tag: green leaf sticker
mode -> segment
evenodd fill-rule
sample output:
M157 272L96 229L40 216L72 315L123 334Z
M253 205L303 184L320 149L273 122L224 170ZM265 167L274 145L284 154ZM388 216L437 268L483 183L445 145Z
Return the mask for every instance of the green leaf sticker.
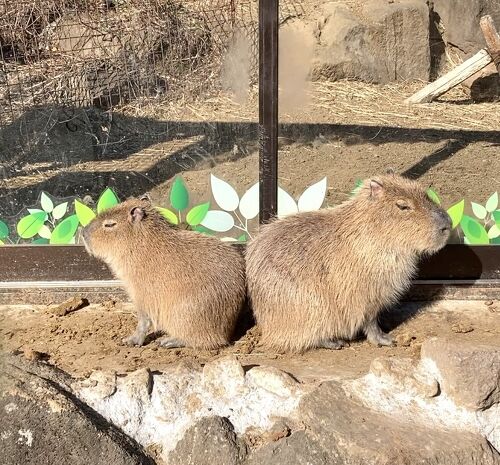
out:
M486 215L487 217L487 212L486 208L479 204L474 202L471 202L472 210L475 216L480 219L485 219Z
M460 224L463 231L466 239L468 239L468 243L474 245L480 245L489 244L489 238L487 233L484 227L479 222L472 218L464 214Z
M500 229L498 225L496 224L495 224L489 229L488 234L489 239L494 239L500 236Z
M205 227L200 224L194 227L193 226L193 231L194 231L211 236L215 235L215 232Z
M170 202L173 208L177 209L177 210L181 211L187 208L189 203L189 195L185 183L181 177L176 177L171 189L170 196Z
M460 223L462 219L464 211L465 205L465 201L464 199L450 207L447 211L447 212L450 217L452 221L452 229L456 228Z
M41 197L41 205L43 210L48 213L51 213L54 207L52 200L51 200L45 192L42 192Z
M65 202L58 205L53 209L52 214L55 220L59 220L60 219L66 214L68 204L69 203Z
M490 244L496 245L500 245L500 237L499 237L492 239L490 242Z
M433 189L429 188L428 190L427 188L427 194L430 199L435 203L438 205L441 205L441 203L440 199L438 195Z
M178 218L174 212L166 208L159 207L155 207L165 219L171 223L175 225L177 225L179 221Z
M499 199L498 192L496 192L490 196L486 203L485 207L487 211L487 212L491 213L492 212L498 208Z
M17 232L19 236L23 239L27 239L31 238L36 235L43 225L47 218L47 213L43 211L24 216L17 224Z
M4 222L0 220L0 239L4 239L8 237L9 233L9 229L7 224Z
M186 218L187 223L191 226L195 226L201 223L205 217L210 207L210 202L207 202L194 207L187 213Z
M497 211L492 212L492 216L494 220L497 224L500 224L500 210L495 210Z
M247 235L245 234L243 234L237 238L237 241L242 242L246 242L247 240Z
M41 238L50 239L52 233L48 226L45 223L40 229L38 232L38 234Z
M93 220L96 216L93 210L86 205L76 199L74 202L75 212L81 225L85 227Z
M98 214L118 204L119 200L118 198L111 188L107 188L100 196L97 204L97 210Z
M32 244L40 245L49 244L49 240L45 238L37 238L32 241Z
M74 236L77 230L79 223L78 216L75 214L68 217L58 224L52 232L50 240L50 244L69 244Z

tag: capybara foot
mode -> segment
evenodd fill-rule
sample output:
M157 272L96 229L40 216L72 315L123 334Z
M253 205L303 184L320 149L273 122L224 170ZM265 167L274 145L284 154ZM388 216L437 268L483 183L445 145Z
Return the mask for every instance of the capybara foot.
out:
M365 328L365 332L367 339L371 344L379 346L391 346L394 344L392 336L382 331L376 319L373 319Z
M145 335L134 333L128 337L122 339L122 343L127 346L131 346L131 347L135 346L139 347L143 345L145 339Z
M330 340L325 340L319 343L317 347L320 348L330 349L335 350L339 350L345 347L349 347L350 345L348 342L340 339L332 339Z
M186 347L186 344L178 339L167 336L159 339L159 342L158 340L160 346L168 349L175 348L181 348Z

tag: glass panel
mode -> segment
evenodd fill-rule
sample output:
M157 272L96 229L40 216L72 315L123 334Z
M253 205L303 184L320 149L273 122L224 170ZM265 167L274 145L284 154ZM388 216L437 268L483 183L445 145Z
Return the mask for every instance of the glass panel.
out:
M478 244L500 244L500 206L497 193L500 189L500 122L499 99L500 79L493 64L471 79L428 104L408 105L404 100L425 86L426 82L443 75L482 48L482 35L477 21L463 26L464 19L452 10L436 11L425 6L418 10L396 2L385 8L373 8L374 2L340 2L305 4L303 14L282 24L280 31L280 121L279 184L292 198L283 193L280 206L284 213L301 209L297 203L308 187L313 186L314 199L308 195L308 207L318 207L323 199L325 176L327 185L324 206L334 206L348 199L358 180L385 172L389 168L419 181L432 189L452 217L455 228L450 242ZM465 26L468 36L450 38L451 32L462 31ZM498 11L481 11L496 18L496 26L500 29Z
M125 2L103 1L22 0L14 4L9 0L0 0L0 231L1 243L78 243L80 226L86 223L99 211L129 197L149 192L153 201L171 221L185 223L185 227L236 240L246 240L255 223L257 195L248 195L241 211L240 198L258 179L257 107L255 103L257 72L257 9L254 1L132 0Z

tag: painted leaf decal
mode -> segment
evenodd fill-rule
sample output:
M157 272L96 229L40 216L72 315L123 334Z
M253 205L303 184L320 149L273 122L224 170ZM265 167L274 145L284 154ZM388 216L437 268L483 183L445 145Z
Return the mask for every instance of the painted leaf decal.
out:
M241 198L239 205L239 209L241 213L245 219L250 220L254 218L258 215L260 207L259 202L260 195L259 190L259 183L256 183L246 191Z
M51 200L45 192L42 192L41 197L41 205L43 210L48 213L51 213L54 207L52 200Z
M224 237L220 239L222 242L238 242L237 239L230 237Z
M467 237L464 237L464 244L469 245L471 245L471 243Z
M170 193L170 202L173 208L181 211L187 208L189 204L189 196L188 191L184 182L182 178L178 176L174 181Z
M97 212L98 214L118 204L119 200L118 198L111 188L107 188L100 196L97 204Z
M486 208L479 204L474 202L471 202L472 210L475 216L480 219L485 219L486 215L487 217L487 212Z
M172 224L177 225L179 222L177 215L172 211L166 208L158 207L156 207L156 208L164 218Z
M489 242L491 243L489 244L500 245L500 237L498 237L493 239Z
M237 241L242 242L246 242L247 240L247 235L245 234L243 234L237 238Z
M490 239L494 239L500 236L500 229L498 225L496 224L495 224L489 229L488 234L488 238Z
M39 238L35 239L31 242L32 244L41 245L49 244L49 240L45 238Z
M297 203L299 212L303 212L319 210L323 204L325 198L327 187L327 179L326 177L307 188L300 197Z
M38 232L38 235L42 238L46 239L50 239L52 233L48 226L44 224L40 229Z
M39 213L37 212L42 212L45 210L39 209L31 209L29 208L27 209L30 214Z
M55 220L56 219L57 220L62 218L66 213L68 204L69 203L65 202L58 205L53 209L52 214Z
M201 223L205 217L210 207L210 202L207 202L194 207L187 213L186 218L187 223L191 226L195 226Z
M296 203L294 199L285 191L282 188L278 187L278 217L281 217L296 213L298 212L298 208Z
M456 228L460 223L462 219L464 211L465 205L465 200L461 200L461 201L455 204L448 209L447 212L451 219L452 223L452 229Z
M488 235L484 227L479 222L472 218L464 214L460 224L465 236L468 240L470 244L474 245L478 245L489 244L489 240Z
M73 214L62 221L55 227L52 233L50 240L50 244L69 244L74 236L78 228L79 222L77 215Z
M7 224L4 222L0 220L0 239L4 239L8 237L9 233L9 229Z
M207 212L205 217L201 223L201 225L207 228L217 232L224 232L228 231L233 228L234 224L234 220L233 216L226 212L222 211L211 210Z
M211 174L211 187L213 196L217 204L224 210L229 211L233 211L237 209L239 204L239 197L236 191L231 185L224 181Z
M492 212L492 216L494 220L497 224L500 224L500 210L495 210L497 211Z
M96 216L93 210L86 205L76 199L74 203L75 212L80 223L84 227L88 225Z
M17 232L19 236L23 239L27 239L31 238L37 234L40 229L43 225L47 218L47 213L43 211L37 212L24 217L17 223Z
M215 235L215 232L201 225L196 225L198 226L193 227L193 231L212 236Z
M429 188L428 190L427 188L427 194L430 199L435 203L438 205L441 205L441 203L440 199L438 195L433 189Z
M485 207L487 211L487 212L491 213L492 212L498 208L499 200L498 192L496 192L490 196L486 203Z
M4 245L4 243L1 239L0 241L0 245Z

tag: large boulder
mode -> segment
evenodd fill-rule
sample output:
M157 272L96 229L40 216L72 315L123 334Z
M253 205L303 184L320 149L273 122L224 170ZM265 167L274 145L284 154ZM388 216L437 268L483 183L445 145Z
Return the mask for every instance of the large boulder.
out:
M369 0L362 5L362 11L356 14L346 5L336 2L328 3L323 6L324 12L315 33L318 43L316 58L312 74L313 79L325 78L335 80L346 78L378 83L414 79L429 80L431 71L431 60L429 42L429 9L425 2L420 0L403 0L392 2L381 2L377 0Z
M443 31L443 37L446 43L455 47L465 54L475 53L486 45L479 24L481 17L488 14L492 16L498 28L500 28L500 0L432 0L433 7L434 21L440 21Z
M31 367L21 363L16 358L10 357L5 360L1 368L0 405L0 465L44 465L48 464L95 465L154 465L154 461L143 452L141 446L128 437L97 413L78 400L66 389L68 380L51 369L48 378L45 373L40 373L35 364ZM58 379L51 379L55 373Z

